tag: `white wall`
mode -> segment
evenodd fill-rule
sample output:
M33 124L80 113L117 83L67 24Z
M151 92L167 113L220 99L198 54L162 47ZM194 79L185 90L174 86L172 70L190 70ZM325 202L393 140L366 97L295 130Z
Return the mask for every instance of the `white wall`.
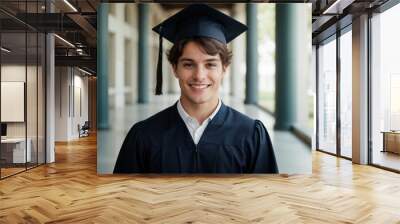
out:
M69 79L69 71L68 67L56 67L55 70L55 141L68 141L68 130L67 120L69 116L68 105L69 96L68 95L68 87L70 82Z
M80 71L75 68L69 67L56 67L55 98L55 137L55 141L67 141L79 138L78 128L78 124L83 125L85 121L88 121L88 77L83 75ZM82 112L80 113L79 107L81 107Z
M26 74L26 70L30 74L36 74L36 67L32 66L18 65L2 65L1 70L1 76L2 74L1 81L11 81L26 82L25 78ZM25 137L25 130L26 122L7 122L7 137ZM28 104L33 101L31 98L36 98L36 89L27 88L28 93L27 94L28 97L27 102ZM28 113L27 116L28 122L36 121L36 114ZM31 129L36 129L36 125L29 123L28 128L28 138ZM1 110L6 110L9 108L1 108ZM27 111L31 112L32 108ZM36 107L36 103L35 105L30 105ZM34 92L30 92L30 90L33 91Z
M23 119L19 122L7 122L7 137L12 138L19 138L27 136L31 143L30 147L32 152L31 156L35 162L37 157L40 163L44 163L44 144L45 146L44 137L45 132L44 129L45 125L44 106L45 93L44 86L44 76L41 65L38 67L29 65L27 66L19 64L4 64L1 68L2 82L24 82L24 87L20 90L19 94L26 94L23 98L22 107L18 108L4 107L1 108L2 112L11 113L17 113L11 110L23 110L18 112L23 114ZM2 90L2 94L7 94L3 88ZM2 95L2 98L8 98L7 95ZM52 150L47 149L49 153ZM36 157L38 152L40 156ZM26 120L25 116L26 113Z
M86 76L82 76L79 74L77 75L75 69L74 82L74 88L75 90L73 98L74 98L74 106L73 110L76 110L72 114L71 134L72 138L77 138L79 137L78 128L78 123L81 127L88 119L88 77ZM79 111L79 107L81 107L81 112ZM80 94L80 99L78 98L79 96ZM80 90L80 93L77 92Z

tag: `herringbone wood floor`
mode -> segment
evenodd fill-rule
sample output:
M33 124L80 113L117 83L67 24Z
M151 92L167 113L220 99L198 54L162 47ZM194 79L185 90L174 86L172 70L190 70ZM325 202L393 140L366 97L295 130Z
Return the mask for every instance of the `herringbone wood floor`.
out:
M313 152L313 175L282 175L184 176L96 176L96 140L94 136L73 142L56 145L56 163L40 167L7 179L0 181L0 223L174 223L346 223L400 223L400 175L368 166L352 165L350 161L340 159L318 152Z

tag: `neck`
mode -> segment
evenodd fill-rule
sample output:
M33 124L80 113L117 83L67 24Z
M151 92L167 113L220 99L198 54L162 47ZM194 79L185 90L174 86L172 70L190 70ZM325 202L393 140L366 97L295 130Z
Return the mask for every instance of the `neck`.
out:
M182 106L189 115L194 118L201 124L214 112L217 107L219 102L219 98L217 98L209 102L200 104L193 103L183 97L180 98L180 99Z

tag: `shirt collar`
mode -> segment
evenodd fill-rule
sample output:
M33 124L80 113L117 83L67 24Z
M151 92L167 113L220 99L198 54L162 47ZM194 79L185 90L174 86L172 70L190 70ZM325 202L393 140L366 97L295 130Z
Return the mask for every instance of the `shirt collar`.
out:
M181 101L179 98L177 105L178 112L183 120L186 121L193 121L193 120L197 122L197 120L196 119L191 117L184 109L181 103ZM206 120L210 121L211 120L213 119L218 112L221 107L221 103L222 104L220 99L218 99L218 104L216 108L213 112Z

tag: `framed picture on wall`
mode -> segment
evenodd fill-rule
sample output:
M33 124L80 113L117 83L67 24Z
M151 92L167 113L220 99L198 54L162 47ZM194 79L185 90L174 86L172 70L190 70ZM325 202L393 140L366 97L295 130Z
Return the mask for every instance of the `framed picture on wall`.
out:
M25 82L21 82L17 81L13 82L9 82L3 81L5 82L1 82L1 122L24 122L24 111L25 89Z

